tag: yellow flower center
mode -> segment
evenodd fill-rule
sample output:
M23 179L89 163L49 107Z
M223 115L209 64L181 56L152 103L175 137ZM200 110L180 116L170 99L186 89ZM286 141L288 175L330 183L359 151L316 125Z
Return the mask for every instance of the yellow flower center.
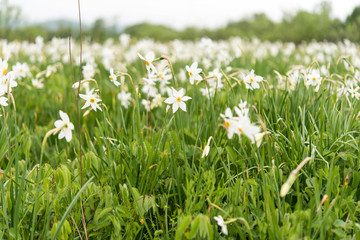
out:
M18 70L21 72L23 72L23 69Z
M238 130L241 131L239 132L243 134L243 129L242 128L238 128Z
M253 82L255 80L252 78L250 78L250 82Z
M189 76L192 76L194 74L191 72L189 72Z
M113 81L113 77L111 76L110 75L110 80Z
M145 61L146 65L149 66L150 65L149 61Z
M7 69L3 69L3 75L6 75L7 73Z
M178 102L182 101L181 100L181 98L179 97L175 100Z
M226 128L229 128L230 126L230 124L227 120L224 124Z
M311 79L314 81L316 81L316 78L314 77Z
M91 103L94 103L95 101L94 97L93 99L92 97L90 100Z

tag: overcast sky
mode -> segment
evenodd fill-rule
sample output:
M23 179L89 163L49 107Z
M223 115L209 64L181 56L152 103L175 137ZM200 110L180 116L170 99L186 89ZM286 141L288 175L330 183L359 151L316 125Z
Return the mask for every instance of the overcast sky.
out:
M81 0L82 21L86 23L91 23L98 18L103 18L110 23L116 22L119 26L125 26L146 21L153 23L163 24L180 29L188 26L192 26L212 28L223 26L230 21L238 20L250 16L255 13L263 12L273 20L278 21L282 18L284 12L295 12L299 9L313 11L319 4L322 0ZM64 19L77 20L77 0L9 0L9 4L21 6L24 18L29 22L39 22L57 19ZM355 6L360 5L360 0L331 0L332 6L332 15L343 20L351 13Z

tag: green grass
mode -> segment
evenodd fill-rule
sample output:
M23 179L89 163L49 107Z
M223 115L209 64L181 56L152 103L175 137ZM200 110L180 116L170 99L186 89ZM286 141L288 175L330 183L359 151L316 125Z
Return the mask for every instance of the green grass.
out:
M75 92L72 88L72 70L66 57L68 51L66 38L61 44L48 43L35 54L30 52L27 43L12 43L20 48L9 57L9 69L17 62L27 62L33 76L58 62L62 65L56 72L44 78L45 89L33 89L30 76L17 81L19 85L12 92L16 103L1 109L0 142L1 195L0 200L0 239L87 239L136 239L356 239L360 236L359 171L360 144L359 99L337 95L337 90L346 76L353 76L360 66L356 66L355 55L346 59L355 66L347 70L339 59L350 46L359 55L359 45L346 46L342 43L337 44L334 51L328 51L330 44L300 45L288 54L289 45L239 41L235 39L216 44L213 49L202 48L198 43L180 43L184 47L142 41L125 48L116 42L98 46L85 43L84 56L94 56L98 71L94 77L98 86L90 82L91 87L98 88L103 103L102 110L82 116L85 111L81 109L82 174L80 169L79 146ZM143 83L142 78L147 76L144 62L137 58L136 52L146 53L151 49L159 57L164 53L170 57L176 79L171 79L169 85L177 89L183 88L192 99L186 102L187 112L166 113L166 103L147 112L140 101L148 97L141 91ZM228 139L220 114L239 104L240 100L248 101L250 121L262 127L262 132L268 131L259 147L244 136ZM208 84L204 81L191 86L188 79L182 79L179 71L197 59L206 77L218 64L224 75L221 80L225 87L208 100L199 90ZM305 86L303 77L291 90L289 80L283 88L278 82L274 69L284 76L294 65L304 65L307 69L327 66L329 74L322 74L323 80L318 90L311 86ZM59 110L66 112L76 127L69 143L52 135L48 137L42 149L42 143L47 132L54 128L54 121L59 119ZM115 58L109 60L114 70L131 75L132 79L125 77L124 84L117 88L111 82L99 49L112 49ZM266 79L258 90L245 89L240 73L252 70ZM297 177L286 196L280 197L280 189L295 168L308 156L312 159L299 170ZM133 100L126 110L115 97L122 89L130 92ZM225 236L213 218L220 215L224 218L229 234ZM200 158L210 135L210 153L206 158ZM242 57L234 57L233 50L242 47ZM279 49L279 54L273 57L270 52L271 47ZM206 67L202 61L209 58L211 67ZM315 60L322 53L327 61ZM81 201L83 205L85 224L82 221ZM74 48L72 55L78 57L78 49ZM74 73L78 76L79 66L74 66ZM80 107L85 102L80 99ZM355 80L356 87L360 79Z

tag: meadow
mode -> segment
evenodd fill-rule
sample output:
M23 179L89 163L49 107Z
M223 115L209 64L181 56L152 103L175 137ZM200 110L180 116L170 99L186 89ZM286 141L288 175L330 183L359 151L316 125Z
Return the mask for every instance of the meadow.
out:
M81 43L67 38L53 38L49 43L38 37L32 41L0 41L1 56L0 67L0 180L0 239L358 239L360 235L359 170L360 46L347 40L338 43L314 42L300 44L241 39L237 37L222 41L215 41L205 38L195 41L174 41L161 43L148 39L135 40L124 34L115 40L110 39L101 44L85 40Z

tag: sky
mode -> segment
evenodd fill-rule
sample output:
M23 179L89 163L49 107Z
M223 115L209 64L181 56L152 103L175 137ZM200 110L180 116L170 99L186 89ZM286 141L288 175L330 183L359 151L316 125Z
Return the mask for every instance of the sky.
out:
M284 12L289 13L293 13L300 9L313 12L322 0L81 0L81 16L84 23L90 24L99 18L103 18L110 24L116 23L118 26L122 27L147 21L151 23L167 25L178 29L182 29L189 26L193 26L212 29L226 25L229 21L236 21L251 16L255 13L264 13L274 21L281 21ZM21 6L23 18L30 23L61 19L78 20L78 15L77 0L8 0L9 4ZM344 20L360 2L359 0L331 0L332 8L332 16Z

